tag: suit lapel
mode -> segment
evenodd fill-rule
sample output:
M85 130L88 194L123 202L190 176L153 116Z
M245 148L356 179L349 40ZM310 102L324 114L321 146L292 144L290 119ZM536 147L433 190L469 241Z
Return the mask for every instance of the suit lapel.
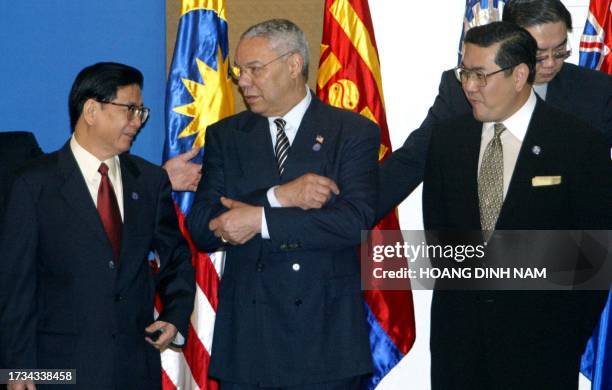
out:
M547 139L551 139L546 134L548 126L545 123L545 117L544 108L542 100L538 98L538 100L530 121L526 134L521 146L509 185L507 194L501 209L497 224L498 227L509 226L515 225L511 222L524 207L525 194L528 194L531 188L531 178L536 175L535 173L541 161L544 157L533 152L535 146L543 150L547 150Z
M319 172L321 164L321 158L328 155L324 149L331 147L332 143L331 134L328 124L326 115L322 115L321 110L322 104L315 95L311 92L312 100L308 108L305 113L295 138L291 146L286 165L286 172L284 176L285 181L298 177L307 172Z
M64 199L70 206L74 213L74 217L80 221L79 225L86 229L91 230L93 237L110 247L110 243L103 228L100 218L87 186L84 178L73 155L68 142L59 152L58 163L60 174L64 180L63 186L61 188L61 193Z
M235 147L237 151L236 158L243 176L249 180L256 180L263 185L276 185L279 181L279 177L276 160L272 147L269 124L267 118L256 114L250 114L244 125L236 132Z
M451 144L451 147L456 147L460 149L455 172L461 183L465 183L466 204L460 207L466 207L466 215L469 218L467 226L480 227L480 216L477 175L478 177L478 164L482 134L482 123L477 121L471 115L464 132L462 129L456 133L460 139L456 146Z

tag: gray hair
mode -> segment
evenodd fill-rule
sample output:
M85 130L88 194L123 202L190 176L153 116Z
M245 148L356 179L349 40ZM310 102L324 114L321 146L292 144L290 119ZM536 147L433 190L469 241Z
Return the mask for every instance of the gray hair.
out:
M309 53L308 44L304 32L294 23L285 19L272 19L257 24L250 27L241 35L240 39L246 38L263 37L269 40L271 48L276 51L279 55L288 52L298 53L302 57L304 65L303 64L302 75L306 81L308 77L309 59Z

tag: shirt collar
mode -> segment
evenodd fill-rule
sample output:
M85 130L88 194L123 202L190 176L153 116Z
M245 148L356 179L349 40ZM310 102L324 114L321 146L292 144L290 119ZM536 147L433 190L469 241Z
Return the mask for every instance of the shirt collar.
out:
M310 89L306 85L306 94L304 98L299 102L288 112L281 118L287 122L286 129L288 131L297 131L306 112L312 100ZM280 117L277 116L273 117L269 117L268 119L270 126L274 126L274 120Z
M101 161L96 157L80 145L73 134L70 141L70 147L78 165L86 178L87 179L93 178L98 174L98 170L102 162L103 162L109 167L109 176L113 179L119 177L119 160L118 156L111 157L105 161Z
M534 90L531 89L529 97L522 107L507 119L502 122L508 131L515 137L522 142L526 134L537 100ZM483 128L487 131L493 131L494 124L498 122L485 122Z

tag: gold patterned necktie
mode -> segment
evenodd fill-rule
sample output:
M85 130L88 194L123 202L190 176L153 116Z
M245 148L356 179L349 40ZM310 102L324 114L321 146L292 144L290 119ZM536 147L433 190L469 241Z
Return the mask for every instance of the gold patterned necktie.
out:
M493 231L503 203L503 150L500 137L502 133L507 128L501 123L494 123L494 136L487 145L483 155L478 180L478 190L480 213L481 228L484 234L485 241L488 241Z

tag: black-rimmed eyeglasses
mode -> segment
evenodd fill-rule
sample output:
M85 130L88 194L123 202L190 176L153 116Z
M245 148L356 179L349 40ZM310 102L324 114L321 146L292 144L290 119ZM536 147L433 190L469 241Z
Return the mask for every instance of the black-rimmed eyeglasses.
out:
M132 104L124 104L106 101L95 100L99 103L104 104L108 104L127 108L127 116L129 121L130 121L137 117L140 121L143 126L148 119L150 112L149 108L143 106L139 106Z
M494 75L512 68L517 65L511 65L492 72L487 74L482 71L478 70L472 70L464 68L461 66L456 67L454 70L455 75L458 81L462 83L467 83L471 78L475 81L479 87L483 87L487 85L487 78Z

